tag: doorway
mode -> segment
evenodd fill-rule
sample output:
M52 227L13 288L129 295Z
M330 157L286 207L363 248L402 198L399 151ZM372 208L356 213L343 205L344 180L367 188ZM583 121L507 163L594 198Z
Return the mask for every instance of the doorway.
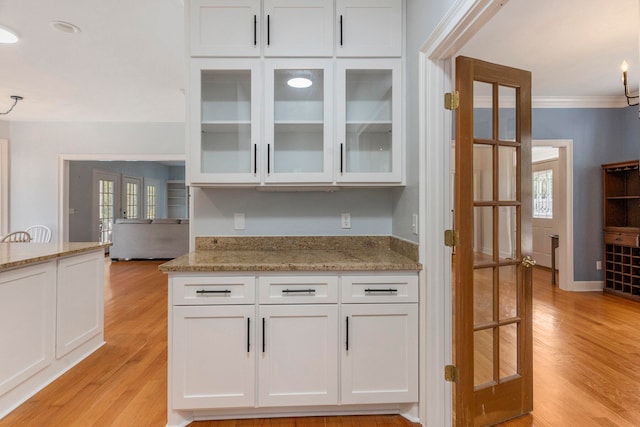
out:
M573 195L573 140L569 139L562 139L560 140L533 140L533 146L538 147L543 146L557 148L559 153L558 160L558 164L559 182L561 183L560 194L557 199L558 203L558 226L559 246L556 250L558 274L558 285L560 289L568 291L580 291L585 290L579 288L574 281L573 256Z
M104 155L98 154L63 154L58 156L58 218L59 242L70 242L70 215L74 215L76 211L74 207L70 207L70 163L76 161L99 162L121 161L126 162L155 162L174 165L181 165L184 167L186 156L182 154L127 154L123 155L111 154ZM88 224L87 230L92 230L97 227ZM94 218L93 214L86 216ZM96 235L94 239L96 242L98 236ZM92 206L97 206L94 202ZM139 214L144 215L144 211Z

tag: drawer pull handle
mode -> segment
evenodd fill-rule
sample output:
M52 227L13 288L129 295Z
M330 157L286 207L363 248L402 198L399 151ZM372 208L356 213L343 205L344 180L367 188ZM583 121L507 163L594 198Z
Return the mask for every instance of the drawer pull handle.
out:
M345 336L346 340L345 341L346 347L346 351L349 351L349 318L350 317L346 316L346 332Z
M365 289L366 294L367 293L397 293L398 291L398 289L389 288L387 289L372 289L369 288Z
M230 290L226 289L224 290L198 290L197 289L196 294L230 294L231 292Z
M250 353L250 319L248 316L247 321L247 353Z
M286 289L282 290L282 293L286 294L295 293L314 293L317 291L316 290L311 288L309 289Z
M265 353L266 340L265 337L265 318L262 318L262 353Z
M617 237L615 240L619 242L624 240L620 237Z

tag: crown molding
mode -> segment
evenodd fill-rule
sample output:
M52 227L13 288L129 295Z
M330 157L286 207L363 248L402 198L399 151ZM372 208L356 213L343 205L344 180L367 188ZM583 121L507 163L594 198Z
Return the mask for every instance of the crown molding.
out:
M534 96L532 99L532 108L538 108L623 108L628 106L624 96ZM491 108L491 96L477 96L474 100L474 108ZM512 97L506 98L501 97L499 101L500 107L507 108L514 108L515 102Z

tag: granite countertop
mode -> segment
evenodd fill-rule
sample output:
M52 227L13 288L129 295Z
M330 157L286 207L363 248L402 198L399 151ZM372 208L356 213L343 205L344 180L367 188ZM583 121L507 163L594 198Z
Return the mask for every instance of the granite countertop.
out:
M67 242L65 243L0 243L0 271L29 265L54 259L69 256L100 249L111 245L94 242Z
M419 270L423 267L418 261L417 245L388 236L360 236L356 237L342 236L298 236L294 237L196 237L196 250L190 253L163 264L159 268L164 272L275 271L350 271L373 270Z

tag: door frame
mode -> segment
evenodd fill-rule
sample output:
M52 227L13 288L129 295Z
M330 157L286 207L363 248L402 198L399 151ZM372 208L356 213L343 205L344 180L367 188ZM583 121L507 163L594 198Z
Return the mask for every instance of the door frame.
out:
M186 162L186 154L97 154L58 154L58 242L69 242L69 162L72 161L181 161Z
M9 141L6 139L0 139L0 235L6 235L9 231L9 181L10 177L9 166Z
M452 141L452 113L444 109L444 93L451 90L453 79L453 58L463 45L485 24L497 13L506 0L457 0L419 50L418 99L419 135L419 245L420 261L425 267L420 273L421 290L420 325L429 325L421 332L420 349L420 369L421 375L419 416L424 425L452 426L452 385L444 380L444 366L452 362L452 293L451 250L443 245L443 230L452 228L451 212L453 208Z
M561 214L559 232L558 262L559 278L559 288L568 291L579 291L583 289L577 289L574 280L574 257L573 245L574 241L573 216L573 139L546 140L532 139L532 146L549 146L559 148L560 153L559 160L559 169L565 184L565 196L561 201L560 210Z

